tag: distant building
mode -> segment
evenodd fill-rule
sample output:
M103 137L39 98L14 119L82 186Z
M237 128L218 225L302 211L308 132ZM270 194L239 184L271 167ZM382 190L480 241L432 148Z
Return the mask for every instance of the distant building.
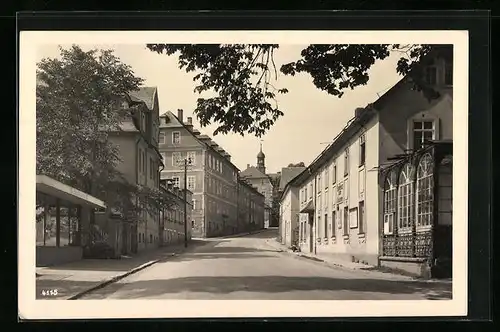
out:
M249 183L244 180L240 180L238 183L238 233L252 231L264 228L264 215L265 203L264 205L265 197L260 192Z
M257 156L257 166L251 166L248 163L246 169L240 173L240 177L245 180L258 190L265 198L264 227L277 226L277 220L273 223L272 217L273 199L273 195L275 192L275 187L273 184L273 178L277 178L275 175L271 176L266 174L265 159L265 155L262 150L262 144L260 150Z
M297 244L299 231L298 230L298 189L295 187L288 187L287 184L306 169L302 166L295 166L293 167L286 167L281 169L279 180L279 184L277 192L279 205L279 239L281 243L290 246L293 244Z
M294 213L299 208L299 242L302 250L320 255L332 255L338 258L398 269L420 276L451 276L452 230L452 140L453 124L452 53L448 48L437 47L421 61L422 77L426 85L432 87L439 94L432 99L426 98L422 92L416 90L409 76L404 78L371 105L365 108L356 109L355 116L334 140L305 170L286 185L281 200L283 217L282 222L295 222Z
M183 111L179 110L177 115L167 112L160 116L160 127L159 142L160 150L165 166L161 171L161 179L171 179L175 186L182 188L187 187L192 193L193 214L192 216L193 236L200 237L208 237L235 234L238 228L237 211L238 168L231 161L231 156L208 136L200 133L192 124L192 118L188 117L186 122L183 118ZM183 161L189 159L190 163L187 169L187 185L182 183L184 171Z
M192 201L192 192L186 189L186 200L184 200L184 190L174 186L173 182L168 182L168 180L161 180L160 189L170 198L173 203L172 207L169 209L162 209L160 212L160 246L164 246L181 243L184 241L185 230L184 225L185 220L184 217L185 212L184 210L186 207L187 223L187 228L188 240L191 240L192 236L192 222L193 224L192 213L193 208Z

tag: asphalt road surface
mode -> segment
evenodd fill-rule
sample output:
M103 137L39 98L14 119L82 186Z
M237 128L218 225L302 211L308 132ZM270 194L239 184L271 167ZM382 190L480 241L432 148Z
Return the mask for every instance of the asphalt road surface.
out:
M213 299L222 300L226 299L287 300L390 300L451 299L451 283L417 281L406 277L371 271L357 271L344 268L334 268L318 262L277 251L265 241L276 236L276 231L270 230L265 232L242 237L206 240L206 244L178 256L157 264L85 296L81 299L191 299L202 300Z

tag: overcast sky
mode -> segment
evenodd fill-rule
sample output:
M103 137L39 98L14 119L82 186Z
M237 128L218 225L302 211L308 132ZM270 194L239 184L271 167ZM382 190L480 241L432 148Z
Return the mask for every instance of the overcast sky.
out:
M192 73L188 74L178 68L176 56L161 55L147 50L145 45L79 45L85 50L93 48L114 49L116 56L132 67L136 75L145 79L145 85L158 87L160 114L170 110L184 109L184 117L192 116L194 125L202 132L209 135L232 156L232 162L243 171L248 164L255 165L261 139L266 157L266 165L268 173L276 172L290 163L304 162L307 166L326 146L325 142L331 141L345 125L348 120L353 117L355 108L362 107L374 101L401 78L395 71L398 53L383 61L377 62L370 71L370 79L367 85L348 92L340 99L319 90L313 85L311 77L307 74L301 74L291 77L280 75L277 83L279 88L285 87L289 90L288 94L278 96L279 105L284 114L264 137L260 139L250 135L241 136L232 134L212 136L216 126L201 128L192 111L195 107L198 94L193 92L194 85ZM282 45L275 53L276 66L298 59L305 45ZM60 54L57 45L46 45L38 49L37 60L47 57L56 57ZM61 45L66 48L71 45Z

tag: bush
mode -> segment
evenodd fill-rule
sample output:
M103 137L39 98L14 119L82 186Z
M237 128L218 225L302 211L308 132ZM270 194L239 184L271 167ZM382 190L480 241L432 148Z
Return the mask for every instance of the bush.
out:
M114 248L109 245L108 243L104 242L95 242L90 245L84 247L84 258L110 259L115 257L115 252Z

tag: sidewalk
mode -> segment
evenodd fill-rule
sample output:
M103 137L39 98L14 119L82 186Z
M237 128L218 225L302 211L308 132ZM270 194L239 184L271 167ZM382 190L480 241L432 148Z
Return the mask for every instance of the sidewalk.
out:
M241 233L230 235L217 237L211 238L214 239L220 239L237 237L241 237L245 236L259 233L267 231L269 229L260 229L254 231Z
M450 284L452 280L444 279L437 280L435 279L423 280L413 276L402 274L392 270L380 268L380 267L358 263L340 259L335 259L334 257L323 255L316 255L312 253L294 252L278 242L276 238L271 238L266 241L269 246L279 251L296 257L297 258L304 258L319 262L331 267L350 269L350 270L368 274L379 277L402 280L417 280L431 283L434 282Z
M207 242L196 240L192 240L186 249L183 243L156 249L138 254L131 257L122 257L122 259L83 259L78 261L56 266L44 267L37 267L36 271L37 275L36 280L36 299L77 299L91 291L117 281L131 274L146 268L158 262L163 261L173 256L193 249L206 244Z

